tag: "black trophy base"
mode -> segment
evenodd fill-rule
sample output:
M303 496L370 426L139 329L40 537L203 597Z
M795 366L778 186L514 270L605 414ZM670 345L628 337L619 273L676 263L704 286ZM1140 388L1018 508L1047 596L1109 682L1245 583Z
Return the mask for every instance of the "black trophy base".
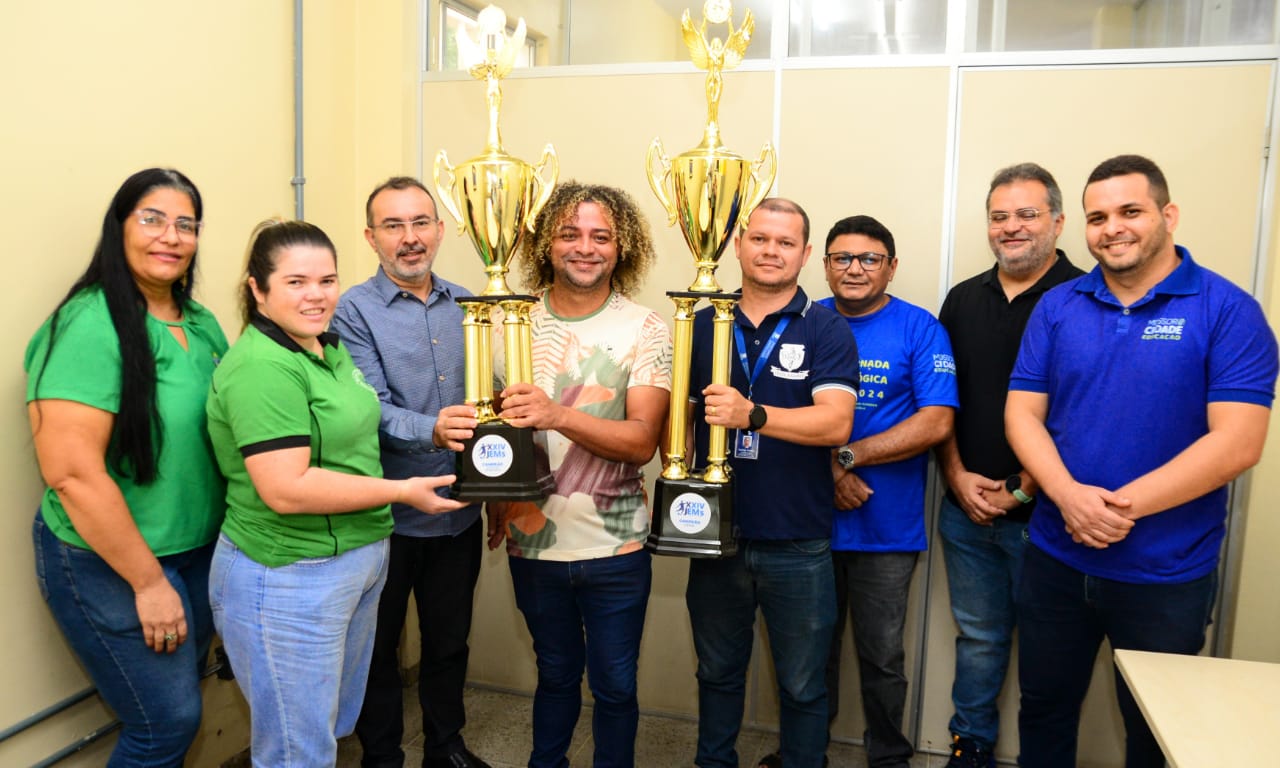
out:
M456 480L452 487L452 497L464 501L507 501L536 500L544 498L554 489L554 480L545 451L539 450L534 443L532 429L515 427L504 422L498 421L478 425L471 439L464 442L464 450L456 455Z
M655 484L655 502L650 534L645 544L646 549L657 554L695 558L726 558L736 554L737 548L733 530L733 483L710 483L693 477L682 480L671 480L659 477Z

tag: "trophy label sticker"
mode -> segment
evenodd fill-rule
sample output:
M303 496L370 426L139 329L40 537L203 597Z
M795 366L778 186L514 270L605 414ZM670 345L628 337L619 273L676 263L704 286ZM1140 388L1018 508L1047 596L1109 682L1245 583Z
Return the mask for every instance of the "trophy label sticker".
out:
M694 493L682 493L671 504L669 508L669 517L673 525L680 531L686 534L696 534L706 529L711 521L711 508L709 503L702 497Z
M481 437L472 448L471 455L472 463L479 472L487 477L494 478L502 476L513 466L514 452L512 445L503 437L491 434Z

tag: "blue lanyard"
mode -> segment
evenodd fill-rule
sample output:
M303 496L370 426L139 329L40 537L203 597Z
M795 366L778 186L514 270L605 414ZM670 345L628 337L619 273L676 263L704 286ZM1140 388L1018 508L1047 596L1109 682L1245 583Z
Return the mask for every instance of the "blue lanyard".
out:
M737 344L739 357L744 373L748 378L748 397L751 397L755 381L763 370L777 342L788 326L792 318L788 315L784 315L779 320L774 331L766 343L757 360L754 370L749 369L745 338L740 326L735 322L734 327L735 337Z

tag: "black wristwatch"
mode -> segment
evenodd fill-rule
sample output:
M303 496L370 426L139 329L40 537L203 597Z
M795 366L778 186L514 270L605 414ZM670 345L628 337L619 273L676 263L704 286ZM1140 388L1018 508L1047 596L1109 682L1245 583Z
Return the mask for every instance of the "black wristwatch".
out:
M752 431L758 431L766 424L767 418L767 413L764 407L755 403L749 414L749 429Z
M1005 480L1005 488L1016 500L1023 504L1027 504L1033 501L1034 497L1027 494L1021 490L1022 482L1020 473L1014 473Z
M840 448L836 453L836 460L839 465L846 470L853 470L855 463L855 454L851 447L847 445Z

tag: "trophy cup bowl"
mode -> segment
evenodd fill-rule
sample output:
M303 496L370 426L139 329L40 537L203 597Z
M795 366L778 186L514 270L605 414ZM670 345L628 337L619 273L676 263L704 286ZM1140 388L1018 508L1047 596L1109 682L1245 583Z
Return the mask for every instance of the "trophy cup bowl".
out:
M491 6L482 13L483 45L459 29L459 49L476 62L468 68L474 77L485 80L489 120L485 152L454 167L442 148L435 159L434 178L439 201L459 223L459 233L466 232L485 267L486 287L479 295L456 299L464 311L465 401L476 408L478 425L457 458L453 497L467 501L528 500L544 498L553 484L547 455L534 444L532 429L516 427L505 422L494 410L492 338L494 305L501 307L506 383L532 383L530 308L536 297L512 293L505 278L525 230L532 230L534 220L553 190L558 174L558 156L548 143L537 167L505 152L498 128L502 77L509 72L525 35L522 18L512 40L505 33L505 14Z

